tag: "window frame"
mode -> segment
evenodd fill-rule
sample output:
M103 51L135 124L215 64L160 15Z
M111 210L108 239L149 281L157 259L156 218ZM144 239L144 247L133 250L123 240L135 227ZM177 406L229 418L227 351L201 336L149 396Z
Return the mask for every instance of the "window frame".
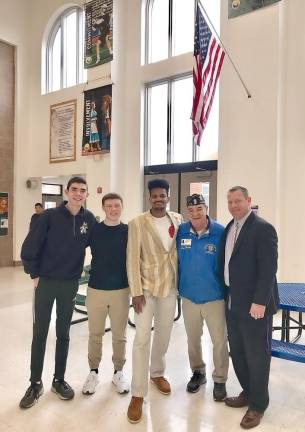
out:
M173 164L172 160L174 147L173 138L173 128L172 130L173 120L172 100L173 92L173 86L174 82L187 78L192 78L192 72L184 72L186 73L178 74L173 76L152 81L145 83L144 92L144 166L150 166L151 164L149 160L151 145L150 136L151 138L150 129L150 88L160 85L167 84L167 157L166 164ZM197 162L198 153L197 146L192 139L192 161L188 162Z
M84 45L81 40L80 35L80 31L84 24L84 9L79 6L71 6L63 11L56 19L48 34L46 46L45 57L46 66L45 73L45 93L49 93L67 88L67 66L65 56L66 43L64 31L65 27L65 21L72 13L76 12L76 57L76 85L83 83L84 73L83 54L81 55L81 49L84 50ZM60 48L60 85L59 89L55 90L52 87L53 48L54 43L58 30L61 29Z

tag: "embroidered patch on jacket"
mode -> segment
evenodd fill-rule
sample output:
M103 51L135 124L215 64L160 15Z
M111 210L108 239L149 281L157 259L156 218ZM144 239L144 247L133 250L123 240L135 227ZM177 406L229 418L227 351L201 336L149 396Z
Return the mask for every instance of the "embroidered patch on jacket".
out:
M88 230L88 226L87 222L83 222L83 223L80 227L80 233L82 234L86 234Z
M213 244L206 244L204 248L206 253L211 254L215 254L216 252L216 246Z

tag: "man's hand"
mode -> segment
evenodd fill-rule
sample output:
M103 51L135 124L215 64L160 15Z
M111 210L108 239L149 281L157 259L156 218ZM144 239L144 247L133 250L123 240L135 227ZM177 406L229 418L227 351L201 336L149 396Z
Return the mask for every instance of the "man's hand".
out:
M144 295L139 295L141 296L136 296L132 298L132 304L135 312L137 313L141 313L143 307L146 303Z
M37 288L39 281L39 277L33 279L34 288Z
M265 311L266 307L264 305L260 305L258 304L252 303L250 310L250 312L249 312L252 318L256 319L260 319L264 318Z

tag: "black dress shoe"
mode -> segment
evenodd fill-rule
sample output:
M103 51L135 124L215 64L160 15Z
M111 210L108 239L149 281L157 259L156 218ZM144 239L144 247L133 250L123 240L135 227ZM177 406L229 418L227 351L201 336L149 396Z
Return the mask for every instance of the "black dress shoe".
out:
M237 408L248 406L248 399L243 391L236 397L227 397L225 400L225 404L230 407Z
M197 370L194 370L193 375L187 385L187 391L192 393L196 393L199 389L201 385L205 384L207 380L206 379L206 375Z
M262 417L263 417L264 413L249 409L248 409L242 420L240 424L242 428L246 429L250 429L255 427L259 425Z

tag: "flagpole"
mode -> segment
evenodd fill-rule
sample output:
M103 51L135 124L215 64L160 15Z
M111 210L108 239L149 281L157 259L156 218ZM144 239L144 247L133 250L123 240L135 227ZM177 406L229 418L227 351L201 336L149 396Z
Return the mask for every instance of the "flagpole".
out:
M252 97L250 92L249 91L238 70L230 56L215 28L208 15L200 0L196 0L197 6L201 8L204 14L213 30L217 37L224 51L228 57L229 60L233 67L247 94L248 98L250 98Z

